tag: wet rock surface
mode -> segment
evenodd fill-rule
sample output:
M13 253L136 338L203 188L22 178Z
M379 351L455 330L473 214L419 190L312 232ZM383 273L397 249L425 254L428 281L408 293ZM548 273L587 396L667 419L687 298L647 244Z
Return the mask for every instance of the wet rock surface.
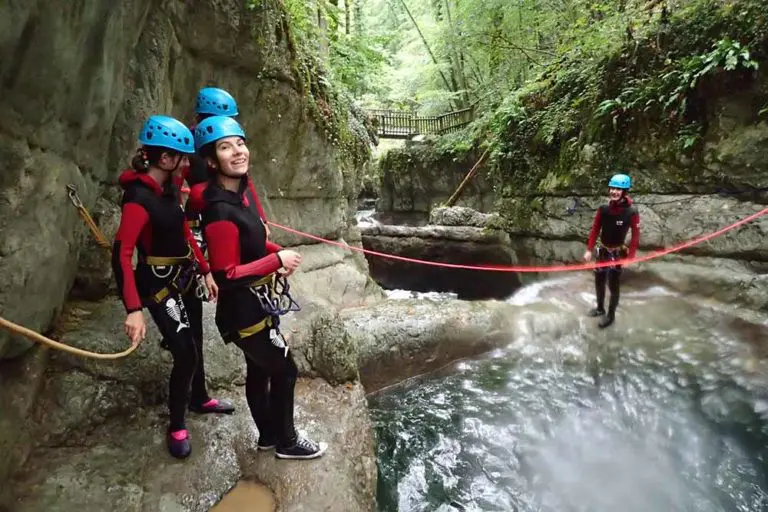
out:
M325 456L313 461L278 461L272 452L256 451L258 436L241 390L232 395L238 411L232 416L190 415L188 421L193 447L192 455L186 461L177 461L168 455L165 445L166 416L164 407L135 408L133 413L102 424L87 438L76 443L42 447L33 451L23 471L13 482L21 492L10 509L21 512L44 511L207 511L242 478L261 482L274 492L280 511L340 510L361 511L373 510L375 482L375 463L372 438L364 395L360 385L335 388L318 379L302 379L297 386L297 425L314 439L326 441L330 446Z
M117 361L88 360L53 352L46 370L42 362L37 388L18 395L16 402L5 404L0 437L9 447L14 466L23 464L1 497L11 510L94 510L207 510L243 477L264 483L275 495L280 510L337 510L373 510L376 475L373 442L363 388L358 382L354 345L335 343L340 322L334 309L322 306L307 307L305 314L286 321L285 330L303 341L292 345L302 377L297 385L296 426L313 438L330 443L325 457L313 462L276 461L273 452L256 453L257 432L244 397L244 358L236 346L222 343L213 323L214 307L204 306L205 366L210 394L233 399L238 410L231 416L189 414L187 418L193 444L193 456L182 463L171 458L165 446L167 381L171 365L170 354L159 347L159 334L149 321L147 339L133 355ZM71 345L101 352L116 352L125 349L126 341L122 329L123 308L117 300L71 304L60 327L60 340ZM35 359L29 359L27 366L3 373L9 379L21 371L34 375ZM334 386L314 375L322 375L346 385Z
M383 301L373 306L351 309L341 312L345 327L351 337L357 340L361 381L369 392L410 377L434 370L454 360L486 352L507 342L512 331L511 324L516 308L502 302L449 300L430 301L421 299Z

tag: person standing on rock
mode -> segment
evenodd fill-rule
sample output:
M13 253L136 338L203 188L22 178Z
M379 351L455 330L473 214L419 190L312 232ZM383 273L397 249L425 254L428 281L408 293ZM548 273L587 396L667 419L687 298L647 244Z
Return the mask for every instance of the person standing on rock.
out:
M174 359L170 377L168 402L170 419L167 435L168 448L172 456L183 459L191 453L191 447L185 423L185 415L190 399L191 388L198 392L192 396L199 401L210 400L205 389L205 379L197 360L196 342L187 314L187 303L194 294L195 272L203 274L208 294L215 300L218 294L218 288L210 272L210 268L192 234L180 205L179 190L172 182L171 176L194 150L194 139L190 130L179 121L171 117L154 115L145 122L139 134L140 147L132 162L132 168L123 172L118 181L124 190L121 203L122 213L112 252L112 266L118 289L127 312L124 331L135 345L145 338L146 326L142 310L146 306ZM134 249L138 249L138 263L134 272L132 261Z
M205 158L215 173L206 187L193 187L190 200L203 217L202 221L213 275L221 290L216 313L216 324L225 343L235 343L246 356L246 399L259 432L257 448L263 450L276 448L275 457L283 459L310 459L322 456L328 444L314 442L297 434L294 425L294 392L298 371L291 352L279 330L279 311L272 299L275 274L279 273L286 277L293 273L301 263L301 255L268 241L264 223L255 204L254 190L249 186L249 153L243 128L231 117L216 116L203 120L195 129L195 143L199 155Z
M638 211L628 194L631 184L631 178L625 174L616 174L609 180L609 203L597 209L587 244L587 250L584 255L585 262L591 261L595 247L598 242L596 256L598 262L613 261L628 257L634 258L639 245L640 235ZM601 329L607 327L614 322L620 295L620 277L622 270L622 265L594 268L597 306L589 312L589 316L594 317L603 316L598 325ZM606 280L610 291L610 300L607 313L604 308ZM631 230L631 240L629 246L625 245L626 235Z

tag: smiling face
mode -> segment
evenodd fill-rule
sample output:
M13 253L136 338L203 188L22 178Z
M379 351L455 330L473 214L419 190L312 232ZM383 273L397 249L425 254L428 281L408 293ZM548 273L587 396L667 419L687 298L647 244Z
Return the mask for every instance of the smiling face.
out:
M618 201L622 198L624 191L625 190L617 188L611 187L609 189L609 197L611 201Z
M217 141L215 147L216 158L218 165L216 166L219 171L226 176L236 178L240 177L247 174L249 165L249 151L243 139L237 136L231 136Z

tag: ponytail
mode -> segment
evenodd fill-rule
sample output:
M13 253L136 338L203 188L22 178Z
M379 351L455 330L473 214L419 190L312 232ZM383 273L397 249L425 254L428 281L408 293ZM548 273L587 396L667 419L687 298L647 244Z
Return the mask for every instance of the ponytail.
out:
M147 173L150 167L158 163L163 153L167 153L171 155L175 155L179 152L168 148L157 146L150 146L146 145L137 149L135 154L131 161L131 167L138 173Z
M149 170L150 164L149 166L148 156L144 148L139 148L136 152L131 161L131 167L138 173L145 173Z

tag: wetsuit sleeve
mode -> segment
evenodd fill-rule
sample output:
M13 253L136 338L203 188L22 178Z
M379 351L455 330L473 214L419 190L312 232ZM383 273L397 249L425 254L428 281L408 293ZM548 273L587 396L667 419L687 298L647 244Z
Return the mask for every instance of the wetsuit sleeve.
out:
M199 266L200 272L204 275L210 272L210 267L203 254L189 226L188 220L184 218L184 230L186 239L193 251Z
M599 208L596 213L595 216L588 240L587 245L588 250L593 250L597 241L601 226L601 209Z
M259 215L266 223L267 219L258 195L257 194L253 182L249 177L248 182L248 186L252 196L255 202L256 207L259 213Z
M266 245L266 249L267 253L271 254L276 253L283 250L283 247L278 244L275 243L267 240Z
M189 195L187 202L187 211L194 213L202 213L206 206L206 202L204 197L204 193L208 183L201 183L192 186Z
M639 215L636 211L631 217L630 221L631 233L631 240L628 249L628 258L634 258L637 250L639 246L640 238L640 226L639 228L640 220Z
M235 280L246 277L256 277L265 276L276 271L283 266L278 254L271 254L247 264L240 264L240 256L239 233L236 225L230 221L222 220L206 224L205 231L211 267L214 272L223 272L227 280Z
M122 208L121 221L114 241L112 253L112 267L118 289L125 308L128 313L142 310L142 304L138 292L132 262L132 257L138 239L142 231L149 221L149 216L147 212L141 205L128 202Z

